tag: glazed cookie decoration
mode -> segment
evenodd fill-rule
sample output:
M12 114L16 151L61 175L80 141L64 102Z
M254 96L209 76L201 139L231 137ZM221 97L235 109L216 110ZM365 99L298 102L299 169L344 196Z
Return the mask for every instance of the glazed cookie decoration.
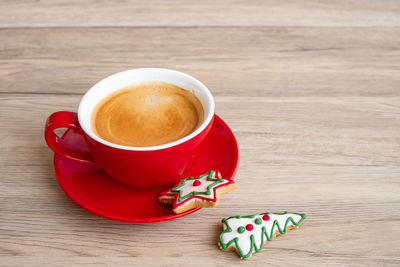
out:
M260 251L266 241L270 241L274 237L281 234L285 234L287 230L296 228L303 222L306 217L306 214L282 212L284 213L265 213L257 215L241 216L233 216L222 220L224 230L219 237L219 247L224 250L234 250L242 259L250 257L254 253Z
M221 173L212 170L198 177L188 177L182 180L180 184L168 191L161 194L159 201L165 204L172 204L174 213L181 213L194 208L215 207L218 205L219 197L224 194L236 189L236 184L231 180L222 179Z

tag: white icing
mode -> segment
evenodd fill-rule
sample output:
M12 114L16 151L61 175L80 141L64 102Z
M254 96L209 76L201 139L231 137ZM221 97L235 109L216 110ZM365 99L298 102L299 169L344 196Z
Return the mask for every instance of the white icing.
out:
M193 192L207 192L208 188L211 184L215 183L217 181L208 181L208 175L205 175L199 179L193 180L186 180L184 185L179 187L178 189L173 192L175 194L179 194L182 198L187 195ZM214 192L215 191L211 189L209 194L203 194L199 195L200 197L208 199L213 200L215 196ZM220 179L224 181L222 183L218 183L216 186L222 186L227 184L231 182L230 180ZM200 185L196 186L193 185L195 181L200 181L201 183ZM211 178L215 178L215 171L214 174ZM218 172L218 177L221 177L219 173ZM168 194L172 193L170 190ZM179 201L176 202L179 203Z
M291 213L283 214L272 214L268 214L271 218L267 221L262 221L263 214L257 215L253 218L230 218L225 221L230 226L232 230L231 232L223 233L221 239L224 244L228 243L235 238L239 238L237 242L239 247L242 252L242 256L250 253L252 249L251 235L254 239L254 245L259 251L264 243L261 241L267 242L267 237L262 232L263 227L265 227L267 235L271 238L274 232L279 231L276 225L273 227L275 220L279 225L280 228L283 232L285 229L285 223L290 216L297 224L302 220L302 216L295 214ZM253 225L254 229L250 231L246 230L242 233L238 233L238 228L242 226L245 227L249 224ZM261 218L262 222L259 226L255 222L257 218ZM292 221L288 222L287 227L293 225ZM228 247L236 246L235 241Z

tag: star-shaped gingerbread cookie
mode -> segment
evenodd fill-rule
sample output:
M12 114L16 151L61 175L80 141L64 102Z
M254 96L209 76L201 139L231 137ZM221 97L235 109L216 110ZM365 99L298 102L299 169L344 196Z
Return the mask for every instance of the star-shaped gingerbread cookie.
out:
M163 192L159 198L159 202L166 204L172 204L174 213L181 213L194 208L215 207L218 205L219 197L224 194L236 189L236 184L231 180L223 179L220 173L212 170L198 177L188 177L184 179L175 187L165 192Z

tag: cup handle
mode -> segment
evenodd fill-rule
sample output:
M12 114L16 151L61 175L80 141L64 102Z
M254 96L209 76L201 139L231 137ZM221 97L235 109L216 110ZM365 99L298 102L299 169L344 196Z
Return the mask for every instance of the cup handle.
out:
M80 126L78 121L76 112L63 111L59 111L54 113L49 116L46 122L45 129L45 139L49 147L56 153L62 156L75 161L86 164L93 165L98 165L93 158L92 153L80 151L75 148L57 136L54 132L55 129L63 127L66 127L70 129L74 129L79 134L83 135L82 130Z

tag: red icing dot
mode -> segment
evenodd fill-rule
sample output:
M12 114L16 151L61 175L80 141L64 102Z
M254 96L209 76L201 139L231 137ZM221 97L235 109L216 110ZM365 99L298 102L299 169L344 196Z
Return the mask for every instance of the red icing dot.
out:
M270 218L270 216L266 214L267 215L265 215L261 218L265 221L268 221Z
M200 186L201 185L201 181L197 180L196 179L193 183L193 186Z
M252 224L248 224L247 226L246 224L246 230L251 231L253 230L254 226Z

